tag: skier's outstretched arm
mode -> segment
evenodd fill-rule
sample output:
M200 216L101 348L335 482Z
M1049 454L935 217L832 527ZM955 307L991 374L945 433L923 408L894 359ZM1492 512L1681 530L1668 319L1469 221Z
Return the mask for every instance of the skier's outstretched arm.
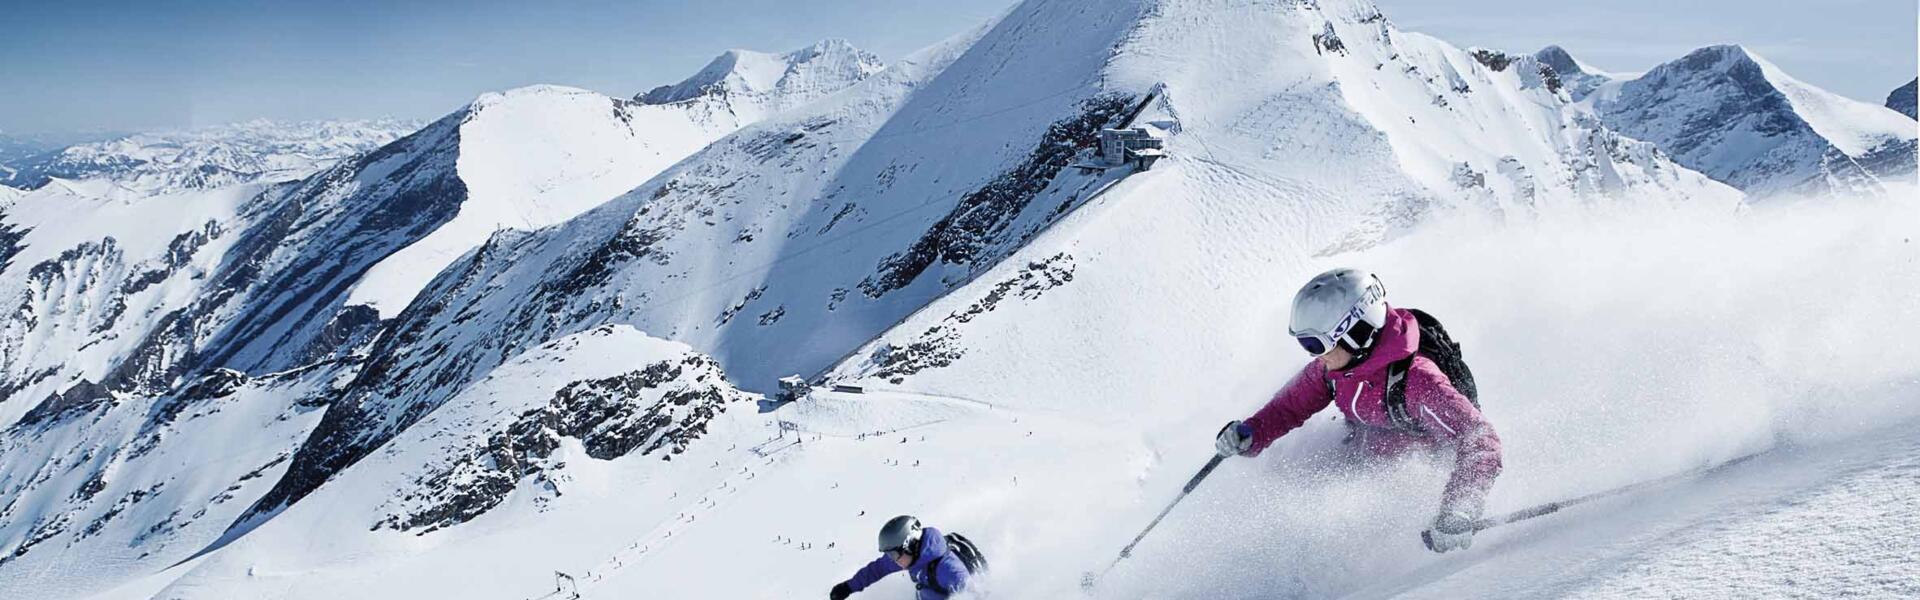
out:
M1249 446L1241 455L1257 456L1280 437L1304 424L1311 416L1328 406L1332 400L1332 393L1327 384L1325 369L1321 362L1313 360L1280 390L1260 409L1244 422L1251 434Z
M901 566L889 556L883 555L861 568L849 579L843 583L849 593L862 591L887 575L903 570Z

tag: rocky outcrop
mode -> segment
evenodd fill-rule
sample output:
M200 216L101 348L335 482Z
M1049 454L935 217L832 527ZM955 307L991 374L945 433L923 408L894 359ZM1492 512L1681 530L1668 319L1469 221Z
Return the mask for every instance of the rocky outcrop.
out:
M1903 114L1910 118L1916 118L1916 89L1920 84L1920 77L1916 79L1890 93L1885 103L1887 107Z
M555 455L565 439L577 441L590 459L613 460L629 456L656 456L669 461L708 432L708 423L735 403L749 402L757 397L740 391L725 382L718 364L704 355L690 353L677 359L655 362L637 370L612 377L571 382L557 391L544 405L522 413L467 454L418 476L412 489L399 498L375 527L426 533L467 522L500 504L525 480L533 480L536 493L557 496L562 492L553 475L567 465Z
M1005 240L1010 226L1034 198L1046 189L1079 149L1095 145L1101 128L1116 126L1133 103L1131 97L1113 95L1083 101L1081 114L1051 124L1025 160L983 186L965 195L948 214L935 223L910 247L883 260L876 273L860 282L859 287L869 297L877 298L891 291L906 287L937 262L983 269L999 258L985 250Z

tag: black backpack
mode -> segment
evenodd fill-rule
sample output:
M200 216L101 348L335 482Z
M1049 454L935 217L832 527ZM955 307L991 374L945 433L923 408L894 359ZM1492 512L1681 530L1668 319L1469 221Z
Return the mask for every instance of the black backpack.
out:
M1477 409L1480 405L1475 380L1462 355L1461 346L1453 340L1439 321L1428 313L1417 309L1407 309L1415 318L1420 335L1416 356L1424 356L1434 363L1453 387L1470 401ZM1388 365L1387 385L1384 400L1387 416L1396 429L1417 432L1425 431L1407 412L1404 380L1413 360L1413 356Z
M960 560L969 574L981 574L989 567L983 554L974 543L959 533L946 533L944 537L952 554ZM927 572L928 584L944 596L952 594L952 590L937 582L937 564L946 557L942 556L929 563Z

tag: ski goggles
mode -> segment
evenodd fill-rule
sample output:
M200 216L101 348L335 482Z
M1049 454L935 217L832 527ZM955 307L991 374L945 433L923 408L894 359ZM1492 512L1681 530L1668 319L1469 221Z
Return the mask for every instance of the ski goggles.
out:
M882 551L888 558L896 560L903 557L911 557L913 553L908 550L910 543L899 546Z
M1296 341L1310 354L1316 357L1329 353L1343 340L1352 348L1363 348L1369 345L1373 336L1376 331L1372 324L1360 318L1360 312L1354 311L1348 313L1334 329L1325 333L1301 334L1295 333Z

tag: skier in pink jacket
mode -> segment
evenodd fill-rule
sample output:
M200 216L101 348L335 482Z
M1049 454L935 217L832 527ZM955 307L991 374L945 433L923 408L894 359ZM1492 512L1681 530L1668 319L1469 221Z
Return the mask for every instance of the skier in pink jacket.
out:
M1440 511L1425 534L1431 550L1441 552L1469 547L1486 495L1502 468L1500 440L1473 400L1477 392L1455 346L1435 320L1416 310L1393 308L1386 303L1384 287L1375 275L1346 267L1317 275L1297 293L1292 307L1290 333L1316 358L1248 419L1228 423L1216 437L1216 447L1221 456L1255 456L1329 404L1337 406L1352 430L1351 440L1371 456L1392 456L1417 449L1454 455L1454 470L1444 490Z

